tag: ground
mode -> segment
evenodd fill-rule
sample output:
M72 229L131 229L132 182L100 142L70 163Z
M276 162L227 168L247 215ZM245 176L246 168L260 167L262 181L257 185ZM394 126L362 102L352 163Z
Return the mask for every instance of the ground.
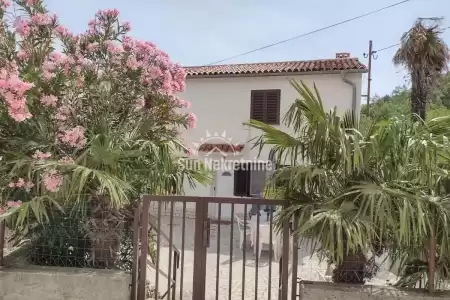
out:
M257 269L255 256L249 244L246 248L246 262L243 261L243 253L239 247L239 232L235 223L233 233L233 239L232 256L230 256L230 225L220 225L220 251L218 251L217 234L217 225L213 223L211 233L211 242L207 252L206 295L206 300L219 299L228 299L231 292L231 299L242 299L242 291L244 287L244 299L278 299L279 269L278 262L273 261L269 269L269 252L264 248ZM183 278L183 292L180 294L181 266L177 271L177 284L176 299L192 299L194 251L194 220L186 218ZM298 277L304 280L325 281L329 278L325 276L327 264L320 261L317 256L311 255L312 250L304 244L299 247ZM182 218L174 216L173 225L173 241L175 246L181 250L182 240ZM168 275L169 248L166 242L161 246L160 257L160 269ZM386 284L387 278L393 281L392 274L382 269L378 277L371 281L378 284ZM168 284L167 279L160 275L159 284L159 292L166 293ZM164 232L169 235L170 229L168 216L163 216L161 224ZM154 283L155 272L149 269L148 280ZM216 298L216 277L219 281L218 287L218 298ZM217 258L219 258L219 264L217 267ZM255 296L255 286L257 287Z

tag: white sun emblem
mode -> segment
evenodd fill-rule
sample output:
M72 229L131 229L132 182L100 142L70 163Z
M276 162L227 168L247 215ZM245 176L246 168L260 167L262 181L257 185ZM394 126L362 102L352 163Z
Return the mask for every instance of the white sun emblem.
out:
M238 151L236 149L239 143L233 144L232 138L227 137L226 130L220 134L216 132L212 134L207 130L204 138L201 138L199 142L192 142L193 147L192 148L192 154L197 156L201 146L205 144L218 145L227 145L231 147L233 156L238 154ZM225 152L217 146L215 146L204 155L207 156L213 153L218 153L223 156L228 156L226 155L230 154Z

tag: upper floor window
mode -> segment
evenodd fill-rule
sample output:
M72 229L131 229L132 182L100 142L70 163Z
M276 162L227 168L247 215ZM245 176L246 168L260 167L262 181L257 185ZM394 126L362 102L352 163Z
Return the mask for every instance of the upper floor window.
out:
M251 114L250 118L256 120L261 121L267 124L276 125L280 124L280 98L281 90L277 89L278 90L251 90L251 106L250 110Z

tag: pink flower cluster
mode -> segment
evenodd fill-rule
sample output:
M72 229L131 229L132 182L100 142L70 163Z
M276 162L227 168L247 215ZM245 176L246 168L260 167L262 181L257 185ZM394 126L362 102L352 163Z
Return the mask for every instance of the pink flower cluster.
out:
M28 109L26 103L25 93L32 88L32 84L22 81L19 77L18 71L16 66L10 66L10 68L0 70L0 94L4 99L8 107L8 113L16 122L21 122L31 117Z
M46 171L43 175L43 182L46 189L51 192L58 192L62 184L63 180L62 176L54 169L53 169Z
M61 142L62 142L76 148L82 148L85 146L86 142L85 133L85 129L81 126L77 126L73 128L65 130L60 134L60 138Z
M26 20L19 18L18 17L14 23L14 24L16 31L17 34L24 38L28 36L30 34L31 30L30 23Z
M39 26L44 26L51 25L53 21L52 17L46 14L38 13L34 15L31 18L32 23Z
M25 182L26 181L22 178L20 178L15 182L10 182L8 185L8 187L13 188L23 188L27 191L30 191L34 186L34 185L31 181Z
M74 161L71 157L67 156L64 157L59 160L59 162L63 163L72 164L74 163Z
M105 45L106 49L110 55L114 55L119 54L123 52L123 48L122 45L121 45L116 42L111 40L107 40L106 42L105 40L103 44Z
M70 107L66 105L64 105L59 107L55 116L55 119L60 122L66 121L70 115L71 111Z
M18 208L22 205L22 201L18 200L16 201L8 201L7 203L7 207L12 208Z
M8 0L0 0L0 8L4 9L10 6L11 4L12 3Z
M97 11L96 16L96 17L100 19L106 17L118 17L119 15L119 11L116 9L107 9L105 10L101 10Z
M20 50L19 52L18 50L17 57L20 61L22 61L27 60L29 57L28 53L26 51L22 50Z
M144 108L145 106L145 99L143 98L141 98L137 100L135 105L135 109L137 110L140 110Z
M186 108L190 108L192 104L191 103L190 101L185 100L178 98L176 98L176 105L179 106Z
M56 96L52 95L45 95L41 98L40 102L45 106L50 107L56 107L57 103L58 100Z
M191 128L196 128L197 118L195 114L191 112L187 115L188 125Z
M54 31L58 37L62 38L73 37L73 33L70 31L65 27L61 25L58 25L54 30Z
M39 150L37 150L33 155L32 157L37 160L43 160L47 158L51 157L52 154L49 152L44 153Z

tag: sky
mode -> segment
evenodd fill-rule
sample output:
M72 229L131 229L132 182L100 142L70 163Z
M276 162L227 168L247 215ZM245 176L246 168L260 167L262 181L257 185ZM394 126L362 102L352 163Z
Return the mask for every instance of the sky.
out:
M58 14L62 24L75 33L85 32L88 23L98 9L117 8L121 13L121 20L131 22L132 28L131 34L134 38L150 41L169 54L172 60L180 63L185 66L204 65L282 40L342 21L400 1L401 0L286 0L282 1L266 0L163 0L156 1L145 0L43 0L50 11ZM334 58L336 52L350 52L353 57L357 57L364 63L368 63L363 54L368 52L368 42L373 39L374 51L398 43L403 33L407 31L418 17L444 17L443 27L450 26L450 0L413 0L406 3L354 21L314 34L230 60L223 63L239 63ZM379 53L377 59L373 61L372 86L372 94L382 95L391 93L396 86L408 84L407 74L399 67L393 66L392 59L397 47ZM450 29L443 33L444 40L450 45Z

